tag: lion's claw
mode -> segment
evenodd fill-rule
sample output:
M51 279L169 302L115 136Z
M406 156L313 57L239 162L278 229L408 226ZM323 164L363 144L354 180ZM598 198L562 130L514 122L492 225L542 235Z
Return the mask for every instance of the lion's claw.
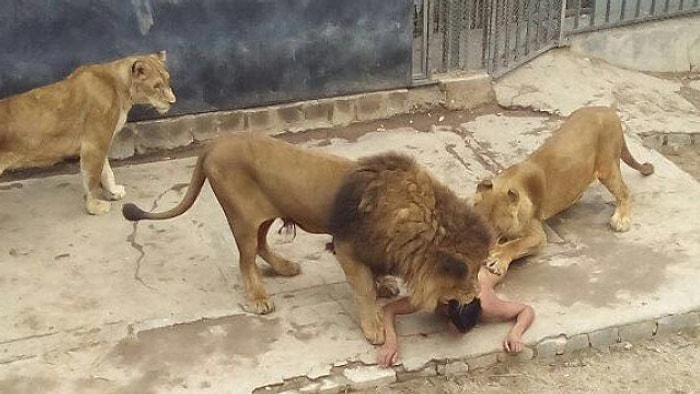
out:
M254 301L255 310L254 311L256 314L261 315L269 314L275 310L275 306L273 301L267 297L263 299L259 299Z
M486 263L486 267L488 271L495 275L503 275L505 272L504 264L501 264L500 260L496 259L489 259Z

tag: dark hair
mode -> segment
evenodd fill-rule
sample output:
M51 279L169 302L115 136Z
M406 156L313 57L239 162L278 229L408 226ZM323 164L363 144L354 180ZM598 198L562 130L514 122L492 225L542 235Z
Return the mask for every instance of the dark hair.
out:
M472 301L466 304L460 304L459 301L453 299L448 302L447 309L448 315L450 319L460 332L465 333L475 326L477 322L481 310L480 299L475 297Z

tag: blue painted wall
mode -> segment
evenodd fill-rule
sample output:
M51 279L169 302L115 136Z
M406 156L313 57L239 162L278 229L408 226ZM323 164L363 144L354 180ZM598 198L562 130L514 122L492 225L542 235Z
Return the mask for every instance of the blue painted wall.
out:
M0 98L61 79L79 64L104 61L134 53L167 50L169 67L178 101L168 115L247 107L360 92L410 86L411 80L411 16L413 0L43 0L3 0L0 12ZM131 119L158 118L154 111L135 111Z

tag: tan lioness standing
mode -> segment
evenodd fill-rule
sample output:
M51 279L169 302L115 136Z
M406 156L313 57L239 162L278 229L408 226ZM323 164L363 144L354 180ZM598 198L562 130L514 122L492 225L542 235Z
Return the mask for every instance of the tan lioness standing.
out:
M630 230L630 195L620 172L620 159L645 176L652 174L655 168L649 163L640 164L632 156L625 142L620 119L612 109L605 107L587 107L573 112L565 123L547 139L543 145L522 162L509 167L492 179L480 182L473 198L474 208L486 216L494 227L499 239L498 245L492 250L486 267L495 274L503 274L513 260L536 253L544 247L546 240L543 222L577 202L590 184L597 178L616 198L617 206L609 222L613 230L621 232Z
M0 177L6 169L47 166L68 158L79 156L85 194L87 211L92 214L102 214L110 211L110 203L101 198L101 185L104 190L106 199L117 200L125 196L124 186L116 184L107 156L114 135L122 129L128 113L134 104L147 104L153 106L161 113L167 112L176 99L170 85L170 77L165 65L166 55L164 51L156 54L136 55L105 63L80 66L66 78L58 82L0 100Z

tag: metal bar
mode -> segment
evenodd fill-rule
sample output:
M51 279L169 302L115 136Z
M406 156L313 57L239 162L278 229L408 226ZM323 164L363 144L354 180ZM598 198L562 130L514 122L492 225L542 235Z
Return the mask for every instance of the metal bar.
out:
M611 4L612 0L607 0L606 5L605 23L608 24L610 20L610 12Z
M550 23L550 10L551 0L546 0L546 5L544 9L546 13L544 17L542 18L541 16L541 18L545 25L544 36L543 41L546 42L549 40L551 27L549 21Z
M650 16L637 19L627 19L629 20L615 22L605 25L605 28L613 28L617 27L633 25L651 21L667 19L670 17L668 15L660 14L658 15ZM700 9L691 9L673 13L673 17L678 17L694 15L700 15ZM599 25L594 27L583 27L580 29L575 31L571 31L567 34L571 35L575 35L589 32L593 31L600 30Z
M481 14L482 30L483 28L482 37L482 65L485 69L489 70L489 60L491 40L490 41L492 24L491 23L491 10L490 1L482 0L483 8Z
M641 0L637 0L635 10L635 18L638 18L640 15Z
M650 15L655 15L655 10L656 0L651 0L650 11Z
M556 0L549 0L548 8L549 24L549 29L551 33L550 36L549 41L559 43L559 35L557 35L557 27L562 24L558 23L557 24L560 13L557 13L555 8ZM562 0L563 4L564 0Z
M448 72L458 67L459 61L459 38L460 34L459 27L459 20L460 16L458 12L457 3L458 0L448 0L447 17L448 23L447 27L448 33L448 51L449 49L447 66Z
M684 0L680 0L679 3L679 9L677 10L681 11L683 10L684 4Z
M469 51L469 45L471 37L473 10L475 2L474 0L468 0L466 3L466 12L465 17L464 32L465 36L463 41L464 43L463 47L464 51L464 63L463 67L467 69L470 63L469 60L472 55ZM460 49L460 53L462 52Z
M540 49L540 41L541 19L541 1L543 0L534 0L536 1L537 9L537 15L535 21L536 30L535 35L535 39L536 49Z
M521 28L520 24L521 20L521 16L523 9L522 5L524 0L515 0L517 5L517 12L514 13L515 17L515 33L514 54L513 58L516 62L519 56L520 40Z
M495 0L495 5L493 9L493 13L494 27L492 30L493 37L492 38L491 54L492 68L495 71L498 67L497 68L498 62L498 50L499 30L500 26L498 26L498 15L500 7L500 0Z
M524 55L528 55L529 51L530 35L530 27L532 20L532 1L534 0L526 0L526 5L527 3L526 10L527 13L526 22L525 43L524 48Z
M510 40L510 21L509 4L509 0L503 0L503 10L504 26L505 24L504 31L504 41L503 62L503 66L507 68L510 58L510 46L509 48Z
M693 3L693 8L697 8L699 4L699 0L694 0Z
M575 11L574 25L574 29L577 29L579 26L580 17L581 5L581 0L576 0ZM562 13L562 17L565 18L565 13L566 12ZM565 10L565 3L563 9Z
M589 25L590 27L594 27L595 26L596 12L596 5L597 1L595 0L591 0L591 7L589 19Z
M440 69L441 72L445 72L448 71L449 57L449 32L450 32L447 14L448 4L446 3L450 0L439 0L438 3L440 7L438 18L439 21L441 21L442 33L442 63Z
M565 37L564 36L564 30L565 32L564 26L566 18L566 16L567 0L562 0L561 8L560 13L560 24L559 39L558 44L561 45L564 41ZM581 0L577 0L577 3L580 9Z
M669 5L670 1L669 0L665 0L664 11L664 13L668 13L669 9Z
M429 23L430 18L431 14L429 5L432 0L423 0L423 36L424 44L423 59L423 63L424 71L426 78L431 78L430 63L430 56L429 58L430 49L429 40L431 36L430 32Z
M624 20L625 18L625 12L626 4L626 0L622 0L621 3L620 13L620 17L619 20Z
M412 69L412 78L414 81L424 79L426 78L425 67L425 54L426 46L425 33L425 29L421 26L420 54L419 63L417 69ZM419 17L424 20L425 12L418 13L418 8L414 3L413 11L411 16L413 21L412 25L414 29L412 33L412 39L415 46L415 33L417 25L417 21ZM412 62L412 67L415 66L415 58ZM415 56L416 50L414 47L413 57ZM423 5L426 0L424 0L420 7L422 9Z

